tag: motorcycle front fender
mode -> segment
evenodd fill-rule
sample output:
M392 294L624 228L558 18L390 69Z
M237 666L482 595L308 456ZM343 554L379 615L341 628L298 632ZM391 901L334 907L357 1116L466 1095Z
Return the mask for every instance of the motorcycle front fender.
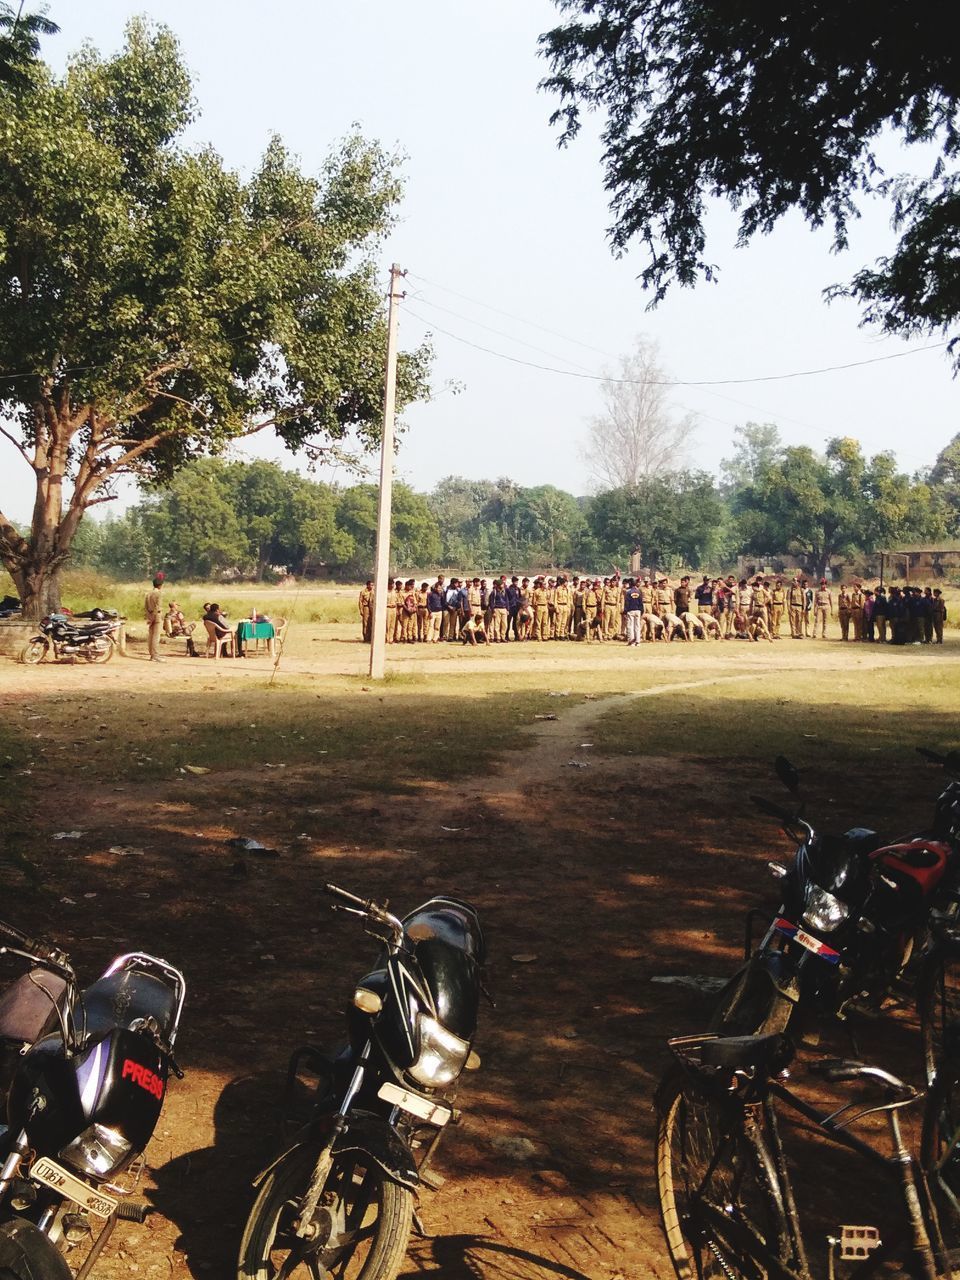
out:
M350 1118L348 1128L334 1141L334 1154L351 1150L360 1151L371 1158L389 1179L408 1189L415 1189L419 1184L419 1174L409 1148L393 1127L385 1119L364 1113L357 1113ZM258 1174L253 1183L258 1188L270 1173L302 1147L312 1146L319 1154L329 1135L330 1116L323 1116L300 1131L295 1142Z

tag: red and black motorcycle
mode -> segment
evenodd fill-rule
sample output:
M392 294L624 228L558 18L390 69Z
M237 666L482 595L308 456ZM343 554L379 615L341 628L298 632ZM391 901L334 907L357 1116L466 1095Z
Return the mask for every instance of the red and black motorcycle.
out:
M143 1165L143 1153L159 1118L170 1072L181 1075L172 1056L186 989L182 973L164 960L139 952L118 956L98 981L81 990L67 954L0 921L0 955L19 957L30 965L0 996L0 1111L7 1123L0 1126L0 1272L20 1280L71 1275L63 1256L85 1245L87 1254L76 1274L85 1279L119 1219L144 1221L146 1205L133 1199Z
M924 1028L924 1052L932 1070L936 1055L936 1042L948 1017L944 995L946 950L932 941L958 914L960 876L960 782L951 779L938 798L930 828L887 844L873 828L857 827L838 835L819 832L799 814L759 797L751 797L759 809L778 819L797 846L792 863L769 862L769 869L782 885L782 902L755 949L748 924L744 966L729 983L714 1014L713 1028L747 1034L785 1030L801 1009L843 1017L853 1002L878 1009L913 956L917 956L917 999ZM778 776L794 794L800 781L796 769L782 756L774 763ZM954 775L960 775L960 752L944 756L922 749L920 753Z

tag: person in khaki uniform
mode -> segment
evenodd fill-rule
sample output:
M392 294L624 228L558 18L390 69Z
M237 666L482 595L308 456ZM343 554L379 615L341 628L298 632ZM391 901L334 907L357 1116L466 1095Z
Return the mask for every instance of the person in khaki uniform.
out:
M373 580L367 580L365 587L359 592L358 604L361 626L361 637L363 643L369 643L371 638L374 600Z
M620 589L615 579L605 579L602 595L602 635L605 640L616 638L620 630Z
M833 597L827 586L826 579L822 578L818 589L815 594L814 605L813 638L817 637L818 623L820 627L820 638L826 639L826 626L828 613L832 620L833 612Z
M640 587L644 616L655 614L656 594L655 588L648 578L644 578Z
M851 594L847 586L841 585L838 595L838 615L841 633L841 638L844 642L849 640L851 612Z
M759 576L754 583L750 609L750 616L761 616L764 623L764 629L769 637L769 609L770 593L764 581Z
M770 632L773 639L779 641L783 615L786 603L786 593L782 579L778 577L770 589L769 611L770 621Z
M735 617L738 610L738 588L734 575L729 574L722 584L725 594L725 607L722 617L724 639L730 638L736 635L735 624Z
M549 593L542 578L536 578L531 595L531 604L533 611L533 622L532 639L539 641L545 641L549 639Z
M586 589L578 578L574 578L572 593L572 612L571 637L578 640L585 638L585 605Z
M664 577L659 579L656 590L655 601L655 612L657 616L664 620L667 614L674 614L674 601L673 592L670 588L668 579Z
M572 593L565 577L561 576L558 580L554 593L554 604L553 639L564 640L569 639L570 612L572 601Z
M861 641L863 633L863 617L864 595L860 584L858 582L850 593L850 619L852 624L854 641Z
M584 608L585 641L589 643L602 639L601 629L595 625L598 617L602 610L602 596L598 583L588 583L583 592Z
M148 633L148 652L150 661L159 662L166 661L159 655L159 646L163 623L161 593L165 577L161 571L155 575L152 581L152 589L145 595L145 617Z
M417 616L416 639L420 642L426 642L429 630L429 613L427 602L429 587L427 582L422 582L419 589L416 593L417 609Z
M803 638L803 630L805 591L799 579L793 579L787 593L787 604L791 638Z

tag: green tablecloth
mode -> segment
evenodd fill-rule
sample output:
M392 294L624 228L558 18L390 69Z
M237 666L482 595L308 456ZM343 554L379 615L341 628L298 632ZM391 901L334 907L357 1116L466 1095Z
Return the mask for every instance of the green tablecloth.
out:
M275 629L273 623L268 621L257 621L243 620L238 623L237 630L237 637L243 643L252 640L272 640L275 636Z

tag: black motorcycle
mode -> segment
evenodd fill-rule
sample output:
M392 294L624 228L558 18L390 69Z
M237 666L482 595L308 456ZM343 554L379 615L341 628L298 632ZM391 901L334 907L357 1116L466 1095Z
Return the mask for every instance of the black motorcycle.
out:
M28 960L31 967L0 994L0 1115L6 1115L6 1125L0 1125L0 1275L22 1280L59 1276L62 1255L84 1245L88 1247L76 1280L85 1280L119 1219L143 1222L148 1206L133 1199L143 1166L143 1152L159 1119L170 1071L181 1075L172 1056L186 989L182 974L164 960L138 952L118 956L99 980L81 991L68 956L57 947L37 941L0 920L1 954Z
M819 832L799 815L761 797L750 797L760 810L778 818L798 847L791 865L771 861L767 866L782 886L782 903L755 949L752 938L753 911L748 918L744 966L722 993L711 1028L739 1034L782 1032L801 1009L843 1018L854 1002L877 1010L914 954L918 957L917 1001L926 1026L924 1053L933 1062L936 1050L928 1044L937 1021L930 1003L937 998L937 975L943 976L943 950L931 947L934 921L956 917L960 876L960 783L951 780L938 799L931 828L887 844L871 828L855 827L838 836ZM778 757L775 766L780 779L795 793L800 779L786 758ZM960 771L960 758L921 751L951 772Z
M111 658L116 647L120 624L115 614L112 618L97 610L103 616L79 623L72 617L58 612L41 620L39 634L32 636L20 652L20 662L29 665L39 664L50 654L55 661L68 656L81 657L90 663L104 663Z
M309 1117L289 1147L255 1181L259 1191L242 1236L238 1267L239 1280L278 1280L293 1276L349 1275L352 1280L393 1280L402 1264L414 1215L414 1194L421 1183L434 1187L441 1181L428 1168L445 1127L456 1119L452 1094L463 1071L480 1065L473 1048L486 951L477 913L465 901L435 896L401 921L377 904L327 884L335 908L363 919L365 931L384 944L376 968L358 983L348 1013L349 1043L334 1057L325 1057L311 1046L296 1051L291 1060L288 1084L307 1066L318 1078Z

